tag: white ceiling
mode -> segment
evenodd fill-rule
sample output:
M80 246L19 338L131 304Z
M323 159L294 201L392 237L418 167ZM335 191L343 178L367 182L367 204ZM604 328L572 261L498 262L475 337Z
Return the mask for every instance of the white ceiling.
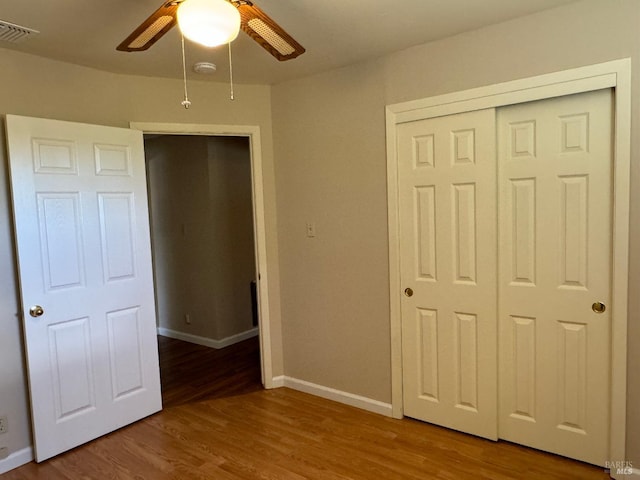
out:
M253 84L273 84L346 65L402 49L565 4L577 0L255 0L256 4L305 47L307 52L295 60L279 62L243 33L233 43L234 80L238 83ZM118 73L179 78L181 74L180 38L176 27L145 52L129 53L116 51L115 47L160 5L162 0L15 0L1 2L0 20L39 30L41 33L20 44L0 42L2 47ZM189 77L226 82L228 75L228 54L225 46L209 50L187 44L187 62L210 61L217 64L218 72L210 77L189 73Z

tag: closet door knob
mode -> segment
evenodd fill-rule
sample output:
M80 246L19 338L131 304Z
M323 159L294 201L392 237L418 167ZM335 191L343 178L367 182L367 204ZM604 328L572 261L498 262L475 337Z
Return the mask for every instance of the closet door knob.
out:
M594 302L592 305L592 310L596 313L602 313L606 310L606 306L604 303L600 302Z
M405 296L410 297L412 297L414 292L413 291L411 288L405 288L404 292Z

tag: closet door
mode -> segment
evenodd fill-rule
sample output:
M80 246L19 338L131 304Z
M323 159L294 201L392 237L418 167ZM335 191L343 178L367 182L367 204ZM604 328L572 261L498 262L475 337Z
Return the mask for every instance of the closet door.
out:
M499 342L500 348L499 435L504 439L600 465L608 458L610 379L610 311L612 200L612 95L608 89L594 92L506 107L498 111L499 227L500 234L499 259Z
M492 439L497 439L497 330L496 193L495 110L480 111L423 120L398 125L397 136L399 187L402 299L403 393L405 415L429 422Z

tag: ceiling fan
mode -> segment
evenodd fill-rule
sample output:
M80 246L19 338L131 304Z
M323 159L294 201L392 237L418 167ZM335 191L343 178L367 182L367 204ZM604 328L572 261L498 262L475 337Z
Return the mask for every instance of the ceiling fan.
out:
M229 43L236 37L239 27L278 60L283 61L293 59L305 52L304 48L273 20L249 0L172 0L162 4L156 11L141 24L118 46L117 50L130 52L147 50L177 23L185 37L207 46L213 46ZM205 7L217 9L216 12L210 12L210 20L216 24L223 18L231 18L230 22L235 24L228 35L220 40L215 40L215 45L191 37L187 32L186 23L187 9L199 3ZM203 19L207 14L200 11L195 11L192 18L202 27ZM214 29L207 25L205 34L210 32Z

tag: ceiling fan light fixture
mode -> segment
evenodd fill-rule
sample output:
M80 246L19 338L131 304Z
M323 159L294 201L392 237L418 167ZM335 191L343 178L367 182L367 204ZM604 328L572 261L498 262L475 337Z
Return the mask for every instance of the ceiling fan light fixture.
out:
M259 35L269 44L278 51L281 55L285 56L293 54L295 52L295 48L291 45L262 20L258 18L253 18L247 22L248 27L254 31Z
M208 47L213 47L232 42L237 37L240 27L240 15L237 8L225 0L186 0L179 5L177 12L177 19L179 27L184 37L195 42Z
M128 44L128 47L132 49L136 49L144 47L148 43L160 32L172 22L174 21L173 17L165 15L159 17L150 25Z

